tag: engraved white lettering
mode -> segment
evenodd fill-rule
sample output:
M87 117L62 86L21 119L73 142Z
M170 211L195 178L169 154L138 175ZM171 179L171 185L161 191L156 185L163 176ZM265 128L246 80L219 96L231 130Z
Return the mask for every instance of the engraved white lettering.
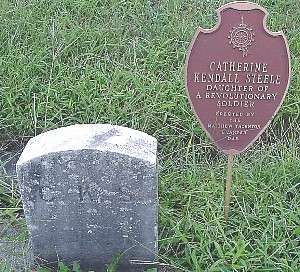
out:
M218 91L235 92L252 92L253 90L253 86L243 85L226 85L222 84L216 85L218 84L212 85L208 85L210 84L206 85L206 90L209 91Z
M210 74L202 73L201 76L201 82L214 83L220 83L218 82L225 83L239 83L238 74L229 74L225 73L221 74ZM193 82L200 82L199 80L199 76L196 72L195 75L195 81Z
M240 117L244 116L244 113L242 112L227 112L217 111L216 114L216 116L232 117Z
M238 101L234 100L236 101L218 101L217 104L218 107L237 107L250 108L254 107L255 103L251 101Z
M216 129L214 128L223 129L231 129L233 126L230 124L223 124L218 123L214 124L207 124L208 129L209 128L211 128Z
M247 130L237 131L239 130L223 130L222 129L221 134L226 135L245 135L247 134Z
M260 125L248 124L235 124L235 128L238 129L261 129L261 126Z
M220 62L214 62L214 61L209 64L209 67L210 71L230 72L236 72L234 71L241 72L261 73L267 73L268 71L267 67L268 63L257 63L237 62L226 62L228 61Z
M227 140L233 141L238 140L239 140L239 137L235 136L236 137L228 136L227 135Z
M223 99L236 100L240 99L249 100L275 100L277 96L276 92L275 94L255 93L228 93L210 92L206 92L205 94L205 98L208 99L216 99L214 98Z
M265 84L270 84L279 85L280 83L280 77L279 75L275 75L269 74L271 75L253 74L247 74L246 77L245 83L249 83L256 84L256 83L260 84L264 83Z

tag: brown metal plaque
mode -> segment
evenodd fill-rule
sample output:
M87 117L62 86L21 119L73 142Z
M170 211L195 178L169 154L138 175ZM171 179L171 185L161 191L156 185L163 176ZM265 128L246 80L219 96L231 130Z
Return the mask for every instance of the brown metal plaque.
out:
M190 45L186 63L186 73L185 77L187 94L191 105L201 125L218 148L227 154L237 154L243 151L251 145L267 127L282 104L288 88L290 77L290 56L286 39L282 31L273 33L266 28L266 19L268 12L257 4L242 1L227 4L218 9L219 22L213 29L207 30L199 28Z

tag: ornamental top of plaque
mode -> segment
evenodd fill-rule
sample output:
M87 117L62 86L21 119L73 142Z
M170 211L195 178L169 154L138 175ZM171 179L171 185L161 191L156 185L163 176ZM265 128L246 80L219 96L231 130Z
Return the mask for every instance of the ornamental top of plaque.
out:
M216 11L219 19L217 24L211 29L204 29L200 27L196 32L189 48L186 60L185 78L187 95L190 103L199 122L204 130L218 148L227 154L237 154L242 152L246 149L260 136L270 123L282 104L288 89L290 78L290 56L287 41L282 31L276 32L269 31L266 26L267 10L257 4L245 1L227 3Z

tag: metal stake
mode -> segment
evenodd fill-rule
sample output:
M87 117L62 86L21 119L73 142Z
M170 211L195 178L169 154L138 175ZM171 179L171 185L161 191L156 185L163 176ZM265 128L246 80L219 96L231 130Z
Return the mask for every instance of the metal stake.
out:
M228 167L227 176L226 185L225 202L225 216L227 222L228 220L229 213L230 197L231 183L232 179L233 161L234 154L229 154L228 157Z

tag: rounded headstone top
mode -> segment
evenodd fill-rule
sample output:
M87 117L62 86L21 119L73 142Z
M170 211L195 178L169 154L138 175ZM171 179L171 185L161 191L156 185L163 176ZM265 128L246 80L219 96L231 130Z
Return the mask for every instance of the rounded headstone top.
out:
M141 131L115 125L105 124L79 124L52 130L41 134L33 138L29 141L16 165L20 165L35 158L51 153L67 151L86 150L92 150L105 151L119 153L144 160L155 165L156 161L156 150L157 142L155 138Z

